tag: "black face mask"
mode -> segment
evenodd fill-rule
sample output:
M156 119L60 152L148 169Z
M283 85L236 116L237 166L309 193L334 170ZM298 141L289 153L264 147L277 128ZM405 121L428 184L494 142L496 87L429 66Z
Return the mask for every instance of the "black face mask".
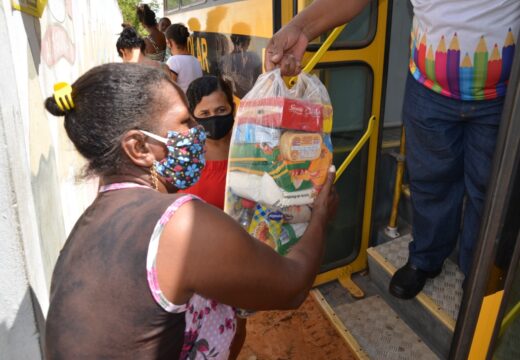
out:
M203 126L206 132L206 135L209 139L218 140L222 138L227 135L232 128L234 121L233 114L231 113L225 115L215 116L204 118L195 118L199 124Z

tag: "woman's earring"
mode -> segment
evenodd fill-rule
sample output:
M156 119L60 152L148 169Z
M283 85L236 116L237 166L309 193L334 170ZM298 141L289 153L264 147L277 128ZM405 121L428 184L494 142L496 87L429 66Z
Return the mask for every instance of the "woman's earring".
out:
M150 168L150 172L152 184L154 189L157 190L158 190L158 175L154 165L153 164Z

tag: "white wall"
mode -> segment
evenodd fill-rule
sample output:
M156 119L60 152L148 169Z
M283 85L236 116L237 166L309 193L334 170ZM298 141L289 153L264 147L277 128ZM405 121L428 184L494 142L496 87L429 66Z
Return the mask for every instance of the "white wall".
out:
M96 181L78 182L84 162L76 152L65 134L62 121L47 114L43 106L44 99L52 94L52 85L58 81L73 82L77 77L95 65L117 60L115 45L122 19L116 0L93 0L87 1L49 0L41 19L12 9L10 0L0 0L0 241L0 358L4 360L13 359L37 359L41 357L40 339L44 328L43 320L48 308L50 277L60 249L77 218L95 197Z

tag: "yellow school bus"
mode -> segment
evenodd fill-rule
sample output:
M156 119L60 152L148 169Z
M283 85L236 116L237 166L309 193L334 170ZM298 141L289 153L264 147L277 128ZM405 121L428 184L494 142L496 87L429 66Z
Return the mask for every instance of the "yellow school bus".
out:
M389 296L387 289L391 275L408 259L407 245L410 240L410 201L406 181L402 184L404 155L401 146L401 110L407 73L409 38L412 10L407 1L375 0L358 16L349 23L313 70L327 87L334 107L333 143L335 164L339 166L361 140L368 139L336 184L340 198L340 209L329 229L324 259L312 293L330 320L358 358L385 359L485 359L520 359L520 246L517 237L520 224L520 175L519 171L520 95L520 57L516 56L506 101L494 168L473 267L464 293L461 288L463 277L453 260L447 260L442 275L428 283L416 299L404 301ZM296 14L307 6L312 0L166 0L164 4L165 13L173 23L183 22L193 34L189 42L190 51L199 59L204 72L222 76L232 82L235 96L240 99L248 92L263 69L263 53L270 37ZM310 43L305 59L315 54L326 35Z

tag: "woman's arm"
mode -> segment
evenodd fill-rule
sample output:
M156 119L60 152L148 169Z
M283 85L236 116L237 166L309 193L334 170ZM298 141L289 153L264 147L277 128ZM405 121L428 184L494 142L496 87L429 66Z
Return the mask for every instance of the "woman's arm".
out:
M252 310L285 309L298 307L308 294L321 262L324 246L326 224L335 211L338 200L333 185L334 174L332 172L315 202L311 220L304 234L286 257L281 256L268 246L252 237L231 218L212 206L196 201L192 201L182 206L174 215L164 230L161 240L157 262L160 287L170 301L177 304L185 303L195 293L229 305Z
M176 82L178 77L178 74L180 70L180 65L177 60L177 58L173 55L166 61L166 65L170 71L170 76L172 80Z
M167 74L169 78L175 82L177 81L177 77L178 77L176 73L169 68L167 64L163 63L161 63L161 69Z
M178 78L178 74L175 72L171 70L169 70L170 78L175 82L176 82Z

